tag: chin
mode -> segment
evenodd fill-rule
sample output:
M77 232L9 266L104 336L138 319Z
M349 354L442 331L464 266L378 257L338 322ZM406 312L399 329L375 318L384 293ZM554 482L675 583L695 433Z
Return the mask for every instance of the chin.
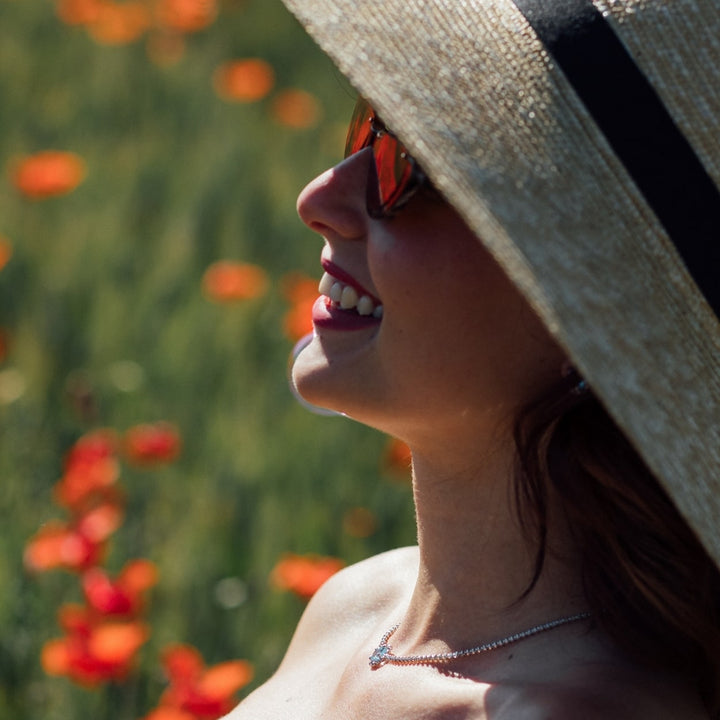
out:
M308 357L302 357L308 350L304 350L292 366L291 380L293 391L300 403L313 412L330 415L338 414L377 429L382 429L370 409L366 392L358 385L346 382L327 361L319 365L309 361Z
M339 407L338 403L331 398L327 398L327 393L317 392L312 383L308 383L296 379L294 371L291 382L292 384L292 391L297 401L307 409L318 414L326 414L331 415L335 414L346 415L345 411Z
M324 415L323 410L342 415L383 432L393 432L389 426L394 424L394 414L389 412L389 408L394 406L389 399L388 389L378 375L370 369L372 361L362 352L346 352L328 351L319 337L315 336L306 340L295 356L291 372L291 381L294 392L302 404Z
M332 386L337 384L337 379L333 382L333 368L316 342L310 341L296 355L291 368L290 379L292 389L298 400L312 408L317 408L345 414L345 410L341 407L337 392L333 392Z

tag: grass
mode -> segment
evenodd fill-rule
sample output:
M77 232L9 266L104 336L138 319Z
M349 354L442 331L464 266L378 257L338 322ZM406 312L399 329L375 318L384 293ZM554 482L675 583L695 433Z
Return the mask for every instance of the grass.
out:
M255 663L257 685L275 669L304 605L301 600L271 589L267 576L284 551L336 555L351 563L387 548L414 541L408 486L388 480L379 467L386 437L345 420L311 415L295 403L286 387L286 363L293 342L283 335L281 278L293 270L317 276L320 241L295 218L295 196L311 177L339 160L343 127L354 103L351 91L277 0L251 0L222 6L216 22L187 38L184 56L175 64L159 66L150 60L145 39L113 48L95 43L82 29L61 24L50 0L0 0L0 233L12 241L14 255L0 274L0 325L11 339L9 353L0 364L0 588L0 718L59 720L85 717L133 720L153 708L164 685L156 658L166 642L189 642L199 647L208 663L243 657ZM60 634L55 617L60 603L80 600L77 578L60 570L33 577L23 568L23 548L42 523L61 514L50 494L68 447L83 433L98 427L124 428L161 419L176 423L183 436L183 453L177 462L158 470L123 469L122 482L128 497L128 517L114 539L107 565L115 570L131 557L147 557L159 565L161 576L148 613L154 634L141 652L137 672L125 683L90 691L44 674L38 660L43 642ZM74 151L87 161L88 177L72 194L35 202L20 195L9 180L14 157L50 148ZM210 302L201 291L201 277L209 264L224 257L260 264L272 279L266 297L226 306ZM268 98L249 105L219 100L212 87L213 70L226 59L256 56L269 60L276 72L276 88ZM270 119L274 95L293 86L316 95L323 112L319 125L302 131L283 126ZM378 530L368 538L351 537L343 529L343 514L360 505L377 516ZM218 601L218 589L227 577L246 590L247 600L230 609Z

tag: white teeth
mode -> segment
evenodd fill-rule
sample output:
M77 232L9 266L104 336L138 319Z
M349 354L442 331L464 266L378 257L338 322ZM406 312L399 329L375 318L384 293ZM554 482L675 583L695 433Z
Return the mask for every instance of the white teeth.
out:
M329 296L331 288L336 281L332 277L326 273L324 273L319 283L318 292L322 295Z
M340 307L343 309L350 309L356 306L358 301L358 293L353 287L349 286L345 286L342 291L340 302Z
M382 317L383 311L382 305L375 305L374 301L367 295L360 296L354 287L342 283L328 273L324 273L319 283L318 288L319 293L327 297L333 302L337 304L342 310L350 310L355 309L358 314L362 316L372 316L378 319Z
M366 316L372 314L375 308L373 301L366 295L364 295L357 301L357 311L359 315Z
M330 299L335 302L340 302L342 296L343 288L342 284L336 281L332 286L329 295Z

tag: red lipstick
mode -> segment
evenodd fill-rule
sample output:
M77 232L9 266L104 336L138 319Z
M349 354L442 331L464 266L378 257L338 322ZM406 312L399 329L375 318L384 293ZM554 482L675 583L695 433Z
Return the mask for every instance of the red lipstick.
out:
M312 321L316 329L327 329L339 331L359 330L378 325L381 320L373 315L362 315L354 309L342 309L337 302L333 302L328 296L321 295L314 304L312 311ZM380 301L370 293L347 272L330 261L323 258L321 264L326 273L346 286L352 287L360 297L364 295L372 299L373 303L377 306L381 305Z

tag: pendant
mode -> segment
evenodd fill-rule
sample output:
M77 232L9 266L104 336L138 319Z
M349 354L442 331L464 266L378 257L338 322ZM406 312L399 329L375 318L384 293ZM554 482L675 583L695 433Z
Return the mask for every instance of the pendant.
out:
M381 643L374 651L369 658L369 662L371 669L375 670L383 665L387 662L386 658L391 653L390 648L386 643Z

